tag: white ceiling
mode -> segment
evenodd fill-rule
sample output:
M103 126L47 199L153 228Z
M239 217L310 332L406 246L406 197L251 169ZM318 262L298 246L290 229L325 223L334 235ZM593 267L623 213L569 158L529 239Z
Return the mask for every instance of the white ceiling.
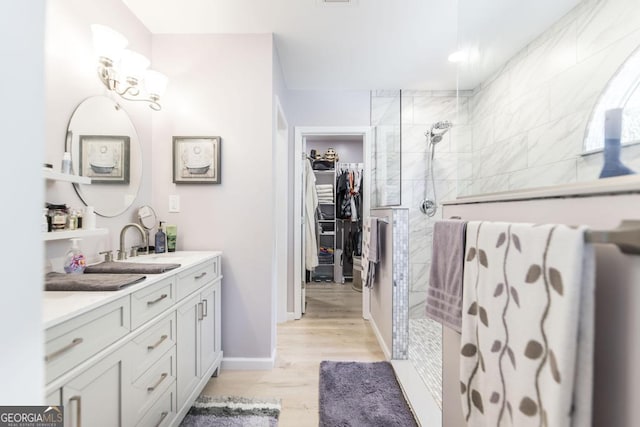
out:
M489 66L485 60L480 73L464 84L472 85L494 70L582 0L457 0L352 0L352 4L323 4L321 0L123 0L152 33L273 33L287 87L291 89L352 90L387 89L456 89L456 66L447 61L447 56L456 49L459 31L462 38L473 37L476 45L491 52Z

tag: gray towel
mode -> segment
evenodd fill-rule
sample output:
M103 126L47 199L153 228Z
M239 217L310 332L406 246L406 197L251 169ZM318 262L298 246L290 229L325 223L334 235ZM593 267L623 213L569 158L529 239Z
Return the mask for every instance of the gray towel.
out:
M45 291L116 291L121 289L122 287L138 283L144 280L147 277L143 275L125 274L93 274L89 275L81 274L69 274L50 272L45 277Z
M123 273L132 274L160 274L179 267L181 266L181 264L169 263L146 263L124 262L104 262L98 264L87 266L83 273L88 274L98 273L115 274L119 274Z
M459 332L461 331L462 310L463 270L466 222L454 220L445 220L434 223L432 256L428 292L426 306L426 312L427 316Z

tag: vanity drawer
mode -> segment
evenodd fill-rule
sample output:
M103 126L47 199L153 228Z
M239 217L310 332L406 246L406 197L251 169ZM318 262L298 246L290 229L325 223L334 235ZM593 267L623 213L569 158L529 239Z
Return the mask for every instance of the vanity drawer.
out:
M175 276L165 279L155 284L140 290L131 294L131 328L134 330L146 322L164 311L174 304L175 300Z
M137 421L141 419L144 415L154 404L167 389L175 389L176 377L176 352L175 347L169 351L140 377L132 383L130 397L130 402L134 411L133 419Z
M174 384L157 400L136 426L137 427L162 427L170 425L176 416L177 415L176 392L176 386Z
M126 296L82 315L73 318L59 325L50 328L45 331L45 360L46 382L49 382L78 365L90 357L127 334L130 330L130 308L129 297Z
M175 312L171 312L171 314L157 321L155 325L148 330L132 339L132 343L130 355L132 363L131 380L135 380L152 365L176 343L176 323Z
M209 260L190 269L178 275L178 300L179 300L189 295L206 284L218 277L220 273L220 257L217 257L213 260Z

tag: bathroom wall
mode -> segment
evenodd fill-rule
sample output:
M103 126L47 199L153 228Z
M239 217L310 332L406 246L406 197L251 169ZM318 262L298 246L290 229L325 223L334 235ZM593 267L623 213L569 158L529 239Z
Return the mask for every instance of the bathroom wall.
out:
M45 4L43 0L25 1L13 0L0 2L0 26L3 35L0 39L0 50L4 66L0 68L0 89L3 101L0 105L0 116L2 120L3 152L4 164L0 171L0 188L6 204L2 214L4 243L0 251L3 269L3 294L0 300L0 340L2 347L0 354L0 376L2 383L0 390L1 405L43 404L44 366L44 335L42 329L42 272L40 260L44 254L39 227L44 187L41 176L45 136L44 73L44 38Z
M153 151L152 155L153 203L162 219L178 226L178 250L203 250L218 249L223 251L222 324L223 347L226 361L237 358L249 358L268 365L276 344L272 326L274 310L271 303L274 299L272 250L274 237L273 216L273 166L272 162L273 88L273 43L271 34L241 35L154 35L152 60L170 79L162 111L153 118ZM221 136L221 185L177 185L172 182L172 136ZM168 213L168 195L180 195L181 213Z
M470 185L471 157L471 138L468 109L470 93L462 92L458 98L455 91L402 91L401 103L402 131L401 143L388 146L391 154L401 151L402 157L401 182L401 206L409 209L409 246L410 250L409 271L409 309L411 318L425 318L425 305L432 246L432 231L434 221L441 218L440 209L433 218L429 218L418 209L420 205L427 195L432 199L434 194L431 186L427 187L430 177L430 172L427 167L430 153L427 139L425 134L433 123L444 120L450 121L455 125L436 146L433 167L437 202L455 198L459 190ZM387 117L386 123L395 121L400 124L400 117L388 119L394 113L388 111L390 106L395 108L394 96L398 92L378 91L372 95L372 123L377 124L382 118Z
M460 189L459 195L465 195L550 185L596 179L602 166L602 155L580 156L585 130L593 107L601 92L617 69L640 44L640 9L636 0L586 0L578 6L518 53L495 74L477 87L469 107L473 125L471 185ZM624 150L623 161L640 172L640 147L631 147Z
M44 161L53 164L55 169L59 169L65 145L65 139L68 122L76 107L85 99L91 96L104 95L108 93L96 75L97 62L94 55L90 25L95 23L107 25L120 32L129 40L129 47L151 58L151 34L120 0L104 0L99 3L80 0L46 1L45 51L45 142ZM136 221L138 206L151 203L151 161L152 151L151 122L154 112L143 103L123 101L115 98L129 115L137 131L142 151L142 178L138 195L132 206L123 214L114 218L97 217L97 226L110 229L108 237L87 238L81 243L85 253L90 258L96 256L99 251L118 248L120 228L126 223ZM70 183L52 182L47 184L46 201L66 204L73 207L84 206ZM69 241L53 241L46 244L46 258L61 258L68 249ZM131 232L126 245L135 243L138 237Z

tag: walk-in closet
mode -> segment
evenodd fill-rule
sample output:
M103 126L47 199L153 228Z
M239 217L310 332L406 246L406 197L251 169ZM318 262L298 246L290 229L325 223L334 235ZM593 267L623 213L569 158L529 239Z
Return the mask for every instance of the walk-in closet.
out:
M306 140L306 156L309 166L309 172L306 176L305 190L307 234L306 251L307 283L342 284L361 291L360 268L360 259L362 248L363 191L364 171L363 141L361 136L333 136L315 136Z

